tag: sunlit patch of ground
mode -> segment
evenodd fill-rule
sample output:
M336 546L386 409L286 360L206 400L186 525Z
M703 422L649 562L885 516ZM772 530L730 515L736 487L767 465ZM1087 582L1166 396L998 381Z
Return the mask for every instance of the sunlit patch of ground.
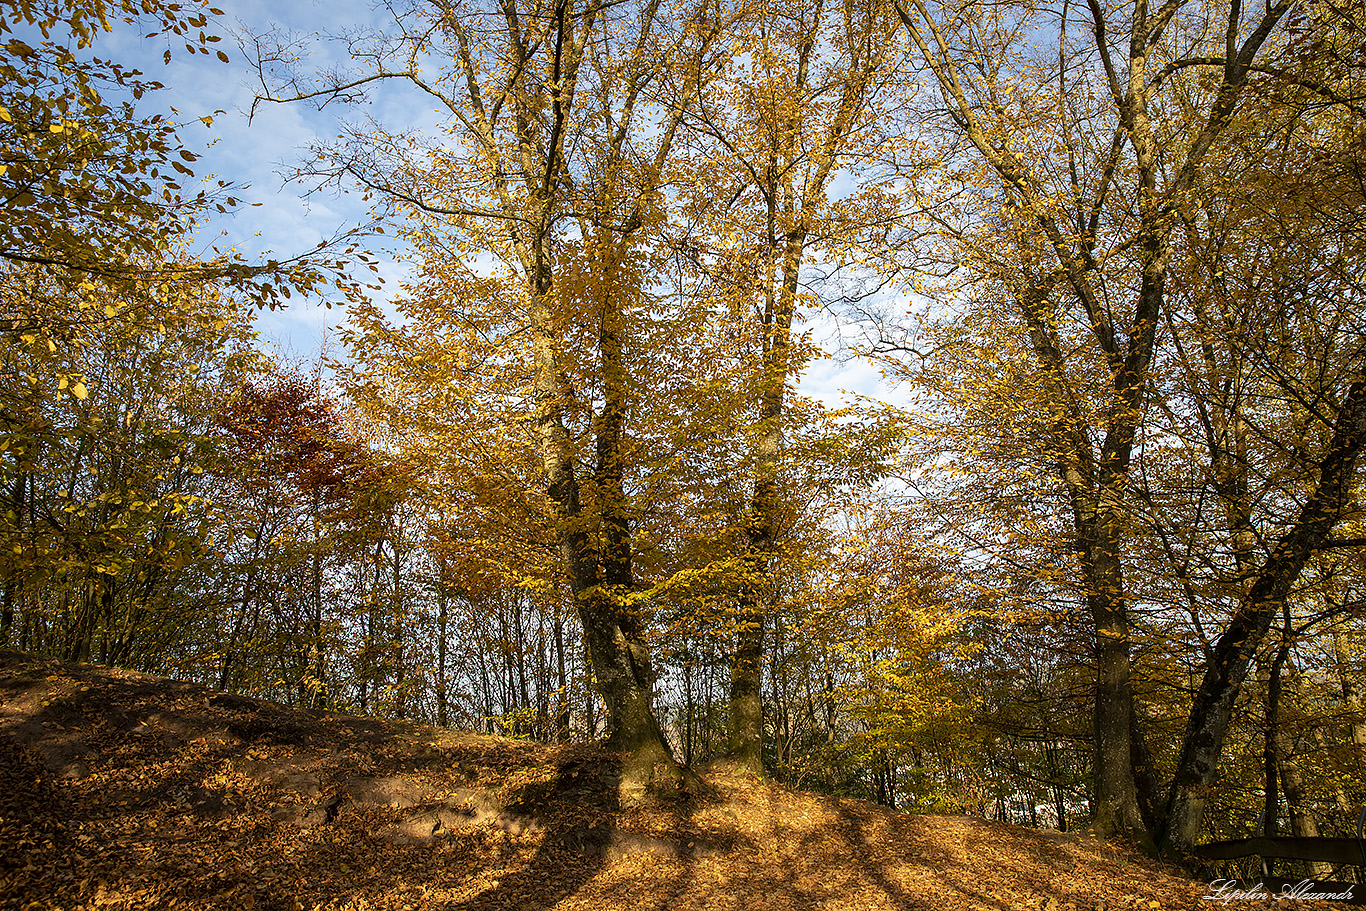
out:
M827 799L761 782L723 767L703 770L708 791L644 807L619 806L613 756L583 745L554 747L345 716L314 716L197 687L94 666L64 664L0 652L0 908L107 909L203 908L272 911L392 909L702 911L858 911L869 909L1093 911L1097 909L1212 909L1207 888L1090 836L1038 832L967 817L907 816L861 801ZM1291 902L1239 902L1239 909L1305 907Z

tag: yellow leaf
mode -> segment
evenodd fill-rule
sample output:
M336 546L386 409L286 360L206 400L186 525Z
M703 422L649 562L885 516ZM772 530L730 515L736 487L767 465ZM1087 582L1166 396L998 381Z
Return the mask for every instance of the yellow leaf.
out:
M9 111L4 107L0 105L0 121L7 122L12 122L12 117Z
M83 383L78 381L72 385L71 390L73 394L79 399L83 400L87 398L89 392Z
M58 134L65 132L65 126L60 123L54 123L49 126L50 133Z

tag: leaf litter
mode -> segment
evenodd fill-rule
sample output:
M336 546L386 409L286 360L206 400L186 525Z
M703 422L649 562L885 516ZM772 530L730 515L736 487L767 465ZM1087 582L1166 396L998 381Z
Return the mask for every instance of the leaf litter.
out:
M701 770L707 789L624 807L617 796L615 756L585 744L546 745L339 714L316 715L138 673L0 652L0 909L246 909L250 911L413 911L417 909L555 911L811 911L880 911L884 909L1090 911L1213 908L1206 885L1093 836L1031 830L967 816L911 816L866 802L801 793L718 765ZM1240 909L1316 907L1311 902L1238 902Z

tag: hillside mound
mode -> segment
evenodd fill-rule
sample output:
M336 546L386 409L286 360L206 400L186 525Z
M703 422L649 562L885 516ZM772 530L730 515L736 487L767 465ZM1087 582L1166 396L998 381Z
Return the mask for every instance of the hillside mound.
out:
M132 672L0 652L0 907L39 909L389 909L631 909L635 911L763 911L767 909L1046 909L1208 909L1207 889L1095 838L1022 829L975 818L907 816L869 803L818 797L712 769L706 793L636 808L619 805L613 755L582 745L552 746L343 715L316 715Z

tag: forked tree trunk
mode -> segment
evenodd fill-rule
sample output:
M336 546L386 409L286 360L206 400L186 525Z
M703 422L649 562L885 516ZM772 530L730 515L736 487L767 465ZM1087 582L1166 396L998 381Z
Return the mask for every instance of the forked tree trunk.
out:
M630 536L625 524L625 504L611 477L620 478L620 421L625 407L609 404L603 412L617 414L598 428L597 516L584 510L570 436L562 418L559 358L552 314L546 301L551 289L547 275L533 309L533 339L536 368L535 386L539 443L549 498L554 507L560 547L597 683L608 711L607 745L625 756L620 786L624 799L639 800L648 790L680 785L686 776L672 756L652 707L652 673L642 629L625 598L631 587ZM605 525L607 546L600 552L588 525Z
M1088 614L1094 631L1093 742L1092 763L1094 824L1099 831L1148 844L1150 819L1146 821L1140 806L1134 759L1145 753L1131 686L1130 625L1122 558L1125 492L1138 412L1135 407L1117 407L1104 431L1104 443L1098 453L1091 441L1092 430L1076 412L1066 374L1064 358L1055 340L1045 310L1055 279L1047 278L1022 289L1015 298L1030 330L1030 340L1040 366L1049 379L1047 390L1051 432L1058 443L1055 470L1068 493L1073 536ZM1141 395L1147 360L1142 351L1151 351L1151 333L1142 334L1136 352L1112 376L1118 400L1131 403Z

